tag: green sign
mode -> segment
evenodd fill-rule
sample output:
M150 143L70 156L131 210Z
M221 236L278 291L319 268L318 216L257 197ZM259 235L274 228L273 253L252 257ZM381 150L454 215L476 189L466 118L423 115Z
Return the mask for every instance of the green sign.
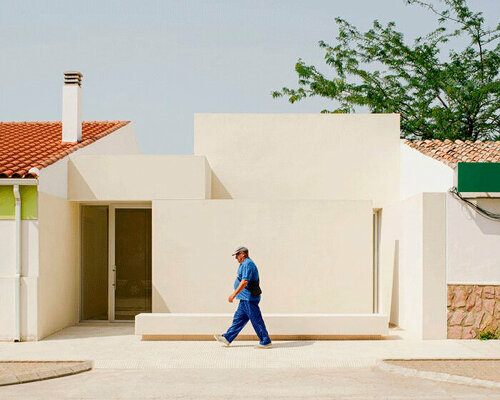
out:
M457 192L500 192L500 163L471 163L459 162L457 166Z

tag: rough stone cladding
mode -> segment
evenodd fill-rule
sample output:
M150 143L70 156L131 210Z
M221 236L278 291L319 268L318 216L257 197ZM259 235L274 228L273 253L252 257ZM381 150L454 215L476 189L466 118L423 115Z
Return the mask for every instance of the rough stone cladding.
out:
M447 309L448 307L447 324L447 337L450 339L473 339L478 337L479 333L488 331L500 333L500 285L461 285L449 284L448 288Z

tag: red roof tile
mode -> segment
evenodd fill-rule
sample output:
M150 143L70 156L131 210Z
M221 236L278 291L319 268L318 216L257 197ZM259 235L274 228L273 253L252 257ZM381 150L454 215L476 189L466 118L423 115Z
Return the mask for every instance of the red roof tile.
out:
M40 169L44 168L71 153L94 142L129 123L131 121L91 121L82 123L82 141L77 143L62 143L62 122L0 122L0 178L28 178L37 176L28 172L33 167Z
M413 141L405 140L404 143L426 155L444 163L450 167L455 168L458 162L489 162L500 163L500 141L463 141L459 140L453 141L447 139L443 141L437 140Z

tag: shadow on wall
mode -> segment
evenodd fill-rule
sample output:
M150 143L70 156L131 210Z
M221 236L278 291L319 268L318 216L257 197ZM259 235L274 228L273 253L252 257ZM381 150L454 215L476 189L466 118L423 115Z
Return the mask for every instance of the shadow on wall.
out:
M399 240L395 240L394 245L394 259L393 270L392 291L390 315L390 322L397 326L399 323L399 303L398 305L399 297Z
M482 233L490 235L500 235L500 222L496 221L490 220L477 213L469 208L469 212L472 213L476 223L480 229ZM500 214L500 199L477 199L477 205L483 209L496 214Z
M165 302L161 294L156 287L153 279L152 286L152 312L155 313L169 313L171 312L169 308Z
M211 175L211 194L212 199L232 199L231 195L226 188L212 170Z
M85 178L78 169L76 165L69 159L68 166L68 199L70 200L76 198L79 200L85 199L86 201L97 200L97 198L94 192L85 179Z

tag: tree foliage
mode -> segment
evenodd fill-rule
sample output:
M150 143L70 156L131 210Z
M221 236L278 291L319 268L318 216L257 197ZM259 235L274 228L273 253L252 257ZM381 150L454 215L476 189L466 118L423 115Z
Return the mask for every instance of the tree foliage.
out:
M339 32L333 45L320 40L319 45L325 52L324 61L335 73L330 77L299 59L295 66L298 77L298 89L285 88L272 92L274 98L286 96L291 104L315 95L329 99L339 107L321 112L334 113L350 113L363 106L375 113L400 113L402 138L423 139L500 140L500 85L499 78L500 56L500 23L493 29L486 28L483 13L471 11L465 0L447 0L431 3L418 0L405 0L406 4L424 7L437 16L438 28L424 36L419 37L410 45L405 42L403 34L397 31L394 21L384 25L375 20L371 29L363 33L342 18L335 18ZM469 42L459 50L448 49L450 40L465 36Z

